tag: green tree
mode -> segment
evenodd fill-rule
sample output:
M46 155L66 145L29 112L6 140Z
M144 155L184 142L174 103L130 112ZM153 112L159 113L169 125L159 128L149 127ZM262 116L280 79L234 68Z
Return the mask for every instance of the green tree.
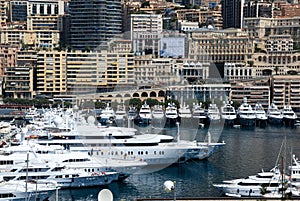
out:
M142 101L139 99L137 98L133 98L129 100L129 105L131 105L137 108L138 109L140 109L142 105Z
M145 100L147 104L151 107L153 107L155 105L159 105L160 103L158 100L149 98Z
M232 104L235 109L237 109L241 106L241 102L235 101L234 100Z

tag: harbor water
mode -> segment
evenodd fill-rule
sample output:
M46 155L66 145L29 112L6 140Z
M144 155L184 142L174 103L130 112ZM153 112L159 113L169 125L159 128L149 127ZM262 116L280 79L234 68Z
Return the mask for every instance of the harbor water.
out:
M116 182L111 184L106 187L112 191L115 200L133 200L136 198L173 198L173 192L166 192L162 184L167 180L175 181L175 191L176 197L217 197L221 196L220 192L212 186L215 183L220 183L225 180L244 177L258 173L263 169L266 170L273 168L277 160L281 160L278 156L281 146L286 138L286 155L290 155L291 151L300 159L300 128L292 128L268 126L264 128L241 129L243 128L224 128L220 129L220 134L219 141L225 141L226 145L222 147L213 155L208 160L194 161L189 161L185 163L176 164L162 170L145 174L132 175L122 182ZM99 192L101 188L83 188L79 189L59 190L59 200L63 201L86 200L96 201ZM202 140L209 129L203 128L194 132L194 129L181 131L181 138L185 139L194 138ZM170 134L176 136L177 128L170 128L160 129L160 132ZM151 129L151 133L155 128L146 127L144 131ZM52 196L49 200L55 200Z

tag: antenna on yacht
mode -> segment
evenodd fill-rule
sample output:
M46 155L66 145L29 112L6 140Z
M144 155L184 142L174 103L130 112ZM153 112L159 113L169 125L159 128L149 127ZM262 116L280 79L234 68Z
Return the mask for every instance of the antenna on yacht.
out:
M28 183L27 185L28 179L28 175L29 161L29 152L27 152L26 169L27 167L26 171L26 175L25 190L25 201L28 201Z
M212 143L211 142L211 134L208 130L208 144Z
M179 128L180 123L178 122L176 122L177 128L177 144L179 144L180 140L180 126Z

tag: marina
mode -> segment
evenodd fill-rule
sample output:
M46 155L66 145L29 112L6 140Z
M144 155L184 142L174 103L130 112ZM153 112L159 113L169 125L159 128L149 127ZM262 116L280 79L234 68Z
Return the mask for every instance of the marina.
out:
M209 124L203 128L193 123L192 118L181 118L182 123L172 127L165 126L166 121L163 120L159 122L152 121L147 124L134 124L134 120L129 121L134 128L129 128L127 132L123 127L104 126L86 127L86 125L81 125L81 130L79 140L84 144L93 142L91 137L96 133L102 133L103 139L100 138L96 141L107 144L105 149L103 149L103 154L112 151L118 154L112 157L118 160L124 157L117 158L121 152L121 149L117 150L118 139L123 136L134 136L136 131L142 133L141 137L147 133L155 134L156 138L141 138L140 143L152 143L157 139L175 139L174 146L179 146L176 142L191 141L205 142L209 141L226 143L203 160L193 157L188 160L180 161L176 162L174 157L169 165L158 168L149 169L146 171L140 171L132 169L130 175L119 181L116 179L102 187L98 185L95 187L75 189L71 188L65 189L59 189L59 200L97 200L98 189L107 188L111 190L116 200L126 200L162 198L172 199L172 193L163 191L163 183L167 180L176 181L176 196L183 199L193 197L197 197L197 199L210 197L227 199L213 184L227 180L245 177L249 175L253 175L263 169L267 170L272 168L283 139L287 138L287 145L293 148L293 152L297 157L300 151L299 148L300 140L298 136L299 128L295 127L275 126L270 124L265 127L255 127L255 129L251 129L243 127L230 127L220 124L223 122ZM70 131L73 127L69 118L65 123L62 119L63 116L59 115L61 118L52 118L53 122L61 130L58 132L41 132L41 144L47 145L47 136L51 136L53 142L58 141L71 144L76 142L75 134ZM93 146L85 146L89 151L85 152L94 157L101 153ZM28 126L32 127L34 122L38 126L42 126L43 121L46 126L49 121L34 120ZM28 133L25 138L31 138L32 143L36 140L32 133ZM87 122L94 122L93 118L89 117ZM125 144L135 142L127 139ZM55 195L51 195L50 200L55 200ZM80 163L68 167L75 168ZM36 173L31 176L44 175ZM66 114L72 114L67 109ZM167 151L168 147L164 147L164 151ZM77 160L82 160L78 155ZM191 123L184 126L183 123ZM37 130L35 130L35 136L37 136ZM23 179L26 174L22 173ZM118 137L114 139L109 136ZM192 153L187 152L190 157ZM145 161L147 164L147 157L145 157ZM49 116L45 113L44 117ZM107 154L106 158L111 157ZM128 148L132 148L131 144ZM180 135L178 139L178 132ZM131 157L127 155L128 159Z

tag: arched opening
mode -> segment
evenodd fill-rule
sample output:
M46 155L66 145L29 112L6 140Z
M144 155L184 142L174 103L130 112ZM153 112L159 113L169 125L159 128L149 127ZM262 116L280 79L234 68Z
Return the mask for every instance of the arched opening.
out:
M156 97L156 92L152 91L151 93L150 91L150 97Z
M288 73L286 74L291 75L297 75L297 71L293 70L290 70L286 72Z
M125 94L124 97L131 97L130 94Z
M117 94L116 96L117 98L121 98L123 97L119 94Z
M134 92L133 97L139 97L139 93L135 93Z
M141 95L141 97L148 97L148 93L147 92L143 92Z
M161 90L158 92L158 97L165 97L165 92Z

